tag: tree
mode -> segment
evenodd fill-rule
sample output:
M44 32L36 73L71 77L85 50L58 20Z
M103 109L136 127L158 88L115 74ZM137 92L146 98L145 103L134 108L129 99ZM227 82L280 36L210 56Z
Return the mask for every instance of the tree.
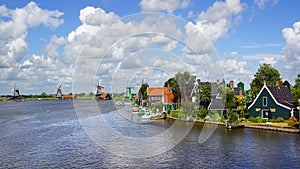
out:
M190 75L190 73L186 71L182 73L180 72L179 72L175 75L175 79L177 82L180 92L180 100L190 100L190 95L193 89L195 83L196 77L197 76Z
M188 100L192 91L196 78L195 76L191 75L190 74L190 73L186 71L186 72L183 73L179 72L172 78L169 79L165 82L164 87L169 87L172 92L174 96L174 102L177 102L183 100Z
M148 83L143 83L140 88L138 92L139 98L143 99L141 100L146 100L147 98L147 88L149 87Z
M272 68L270 64L265 64L265 63L261 65L260 66L258 70L254 76L254 78L250 84L251 90L249 93L249 95L250 93L253 100L257 95L263 86L265 82L267 84L265 85L274 86L276 85L276 81L279 81L280 84L282 84L281 77L280 79L280 74L278 70L274 68Z
M172 92L174 96L173 102L174 101L175 103L179 100L180 96L180 89L175 78L174 77L169 79L164 83L164 87L169 87L169 88Z
M208 82L204 84L202 88L199 89L199 99L200 105L201 105L206 109L207 109L211 101L211 87L210 82L209 84Z
M300 72L297 76L297 78L295 78L295 83L294 88L299 89L300 89Z
M236 106L237 104L237 109L240 113L243 117L244 116L246 107L246 96L242 95L239 95L234 97L235 101Z
M299 105L298 101L300 98L300 73L299 75L298 73L297 78L295 78L295 84L292 88L291 86L291 92L293 93L294 97L294 106L298 106Z

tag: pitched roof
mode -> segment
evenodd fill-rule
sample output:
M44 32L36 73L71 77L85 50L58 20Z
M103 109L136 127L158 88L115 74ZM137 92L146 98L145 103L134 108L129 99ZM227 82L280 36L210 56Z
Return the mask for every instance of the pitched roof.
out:
M162 96L164 93L168 91L168 88L166 87L150 88L150 86L147 90L148 97L149 96L153 95L158 96L156 95Z
M168 91L170 90L166 87L164 87L152 88L148 87L147 90L147 95L150 96L164 96L164 103L173 103L174 98L174 94L171 92Z
M293 96L291 92L288 88L287 86L275 87L277 86L267 86L267 87L271 93L277 101L278 102L282 104L291 108L294 106L288 102L292 102L294 101Z
M270 94L273 99L277 105L284 107L288 109L292 109L293 107L294 106L290 103L293 102L293 96L291 92L288 88L287 86L283 86L279 87L275 86L268 86L264 85L255 99L252 103L248 108L249 109L254 105L256 101L259 97L263 90L266 89Z
M213 100L212 100L209 106L208 107L209 110L225 110L226 108L225 104L223 103L222 99L217 98Z

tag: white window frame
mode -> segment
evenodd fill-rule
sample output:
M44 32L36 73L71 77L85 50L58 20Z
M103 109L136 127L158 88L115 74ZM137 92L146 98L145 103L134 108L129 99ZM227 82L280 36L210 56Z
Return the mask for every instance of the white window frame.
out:
M263 97L262 103L263 101L263 106L267 106L268 105L268 101L267 97Z

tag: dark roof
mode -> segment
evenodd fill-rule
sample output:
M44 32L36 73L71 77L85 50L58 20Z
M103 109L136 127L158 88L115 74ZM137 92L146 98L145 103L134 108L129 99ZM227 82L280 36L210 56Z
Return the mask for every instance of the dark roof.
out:
M218 89L221 84L220 83L212 82L211 85L211 93L212 97L213 97L217 96L219 92Z
M235 87L233 88L234 92L235 97L236 96L240 95L240 92L241 88L237 87Z
M293 96L291 92L287 86L283 86L279 87L275 86L267 86L267 87L271 93L277 101L278 102L284 105L292 108L294 106L291 104L294 100L293 99Z
M208 108L210 110L225 110L226 108L225 104L222 102L222 99L215 98L217 99L213 99L210 104Z

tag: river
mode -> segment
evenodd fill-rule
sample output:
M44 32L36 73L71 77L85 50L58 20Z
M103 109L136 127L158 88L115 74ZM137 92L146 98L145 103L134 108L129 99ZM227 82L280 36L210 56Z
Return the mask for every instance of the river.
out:
M112 132L97 125L90 128L85 128L90 124L98 124L99 115L114 130L129 138L137 138L141 140L153 137L171 128L174 124L174 120L148 121L144 122L137 115L133 115L128 111L131 105L126 105L121 108L116 107L112 101L101 101L96 103L99 108L99 112L88 111L92 102L94 106L95 101L78 101L74 102L66 100L67 101L37 101L15 102L0 102L0 168L300 168L300 134L258 130L245 128L228 130L223 127L216 127L211 136L203 143L199 143L199 135L204 128L202 124L194 124L185 137L177 143L173 140L163 140L163 144L174 144L173 148L163 147L154 140L152 144L135 146L132 152L127 143L117 136L108 137ZM94 139L91 132L100 133L104 138ZM188 122L177 122L184 128L192 124ZM79 112L82 107L86 107L84 118ZM156 155L151 155L153 149L159 150ZM133 157L135 153L140 156ZM176 128L175 134L180 129Z

